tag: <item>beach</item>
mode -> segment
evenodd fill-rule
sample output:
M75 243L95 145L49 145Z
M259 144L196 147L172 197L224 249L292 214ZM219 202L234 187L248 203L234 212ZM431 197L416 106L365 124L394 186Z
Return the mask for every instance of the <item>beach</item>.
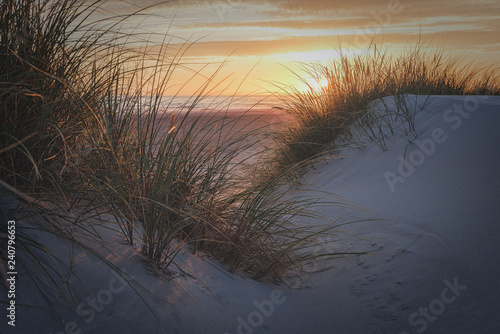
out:
M443 1L230 1L2 0L0 10L0 334L201 334L355 334L500 333L500 242L500 177L500 75L498 38L500 4L493 1L460 2L454 7Z
M340 238L326 242L324 251L360 251L368 254L346 256L311 268L299 279L280 284L267 280L257 282L241 271L231 274L224 265L202 252L193 255L186 248L180 252L173 265L164 271L155 270L138 249L124 243L118 230L91 220L80 222L73 232L84 240L89 227L99 230L106 245L98 251L116 266L116 272L90 252L48 233L36 232L36 239L46 245L72 268L68 271L61 262L53 266L61 270L57 280L59 288L73 295L75 302L69 302L41 275L32 280L19 265L16 286L16 327L8 326L4 319L0 325L1 333L353 333L495 333L500 329L498 296L499 260L499 180L497 176L500 159L498 125L500 121L500 97L431 96L415 119L418 135L411 143L395 135L387 140L387 150L383 151L374 143L367 142L363 148L345 149L341 158L319 164L305 176L301 192L305 196L313 189L324 189L356 205L357 208L333 206L323 208L325 215L352 223L339 227ZM16 220L18 228L30 224L20 211L19 201L2 188L3 219ZM268 115L261 122L268 124L278 115ZM426 96L408 96L423 103ZM7 292L2 284L0 295L5 296ZM45 295L38 292L37 285L42 286ZM100 242L88 239L89 244Z

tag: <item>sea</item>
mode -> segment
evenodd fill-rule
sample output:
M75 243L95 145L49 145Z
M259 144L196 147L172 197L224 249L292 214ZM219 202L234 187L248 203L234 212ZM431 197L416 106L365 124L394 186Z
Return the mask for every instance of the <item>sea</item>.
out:
M167 117L157 120L165 125L159 130L164 133L168 132L172 127L169 114L181 114L189 112L186 125L197 118L197 112L205 112L200 124L204 124L204 120L220 127L221 135L213 137L216 143L220 142L220 138L226 138L230 141L235 139L234 134L246 139L240 145L245 148L240 151L234 161L246 166L256 165L261 158L261 154L274 145L271 133L280 129L292 122L292 118L283 111L285 103L282 98L274 96L208 96L198 99L188 96L163 96L161 101L160 110L164 112ZM206 127L202 126L203 130L199 138L212 138L209 134L204 133L214 130L214 126ZM145 105L148 105L147 97L143 97ZM255 141L255 145L249 143Z
M250 96L207 96L203 97L183 96L163 96L161 102L161 110L168 112L197 111L250 111L260 111L279 110L283 108L285 104L282 97L272 96L273 95L265 96L248 95ZM146 106L149 97L143 97Z

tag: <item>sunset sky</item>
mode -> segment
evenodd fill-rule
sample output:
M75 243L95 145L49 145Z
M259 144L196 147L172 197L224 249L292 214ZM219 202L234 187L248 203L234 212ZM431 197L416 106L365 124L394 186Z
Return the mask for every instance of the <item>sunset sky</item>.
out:
M167 32L177 37L170 40L171 50L175 50L186 41L197 42L190 46L182 60L196 70L203 64L213 64L204 70L207 76L223 61L229 58L218 78L222 79L231 74L232 91L243 81L238 93L242 94L275 89L269 82L299 84L287 68L294 68L294 62L328 61L336 56L339 45L353 53L362 52L373 36L378 44L396 51L421 39L429 44L443 46L447 50L477 61L489 64L497 62L500 56L500 1L478 0L474 1L450 0L280 0L273 1L253 0L238 1L220 0L183 0L164 2L153 0L108 0L103 8L102 15L107 15L105 10L119 14L132 12L140 8L155 5L141 15L134 18L125 28L138 27L137 31L163 34ZM191 76L190 72L178 69L172 80L176 83L167 94L177 93L178 87ZM183 96L192 94L201 85L201 80L193 80L180 92ZM151 42L160 43L159 37Z

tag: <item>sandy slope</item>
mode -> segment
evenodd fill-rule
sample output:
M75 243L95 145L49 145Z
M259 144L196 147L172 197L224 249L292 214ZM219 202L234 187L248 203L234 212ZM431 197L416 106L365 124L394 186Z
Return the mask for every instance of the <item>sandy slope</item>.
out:
M181 254L178 267L169 273L180 276L169 281L166 275L153 273L141 255L133 249L120 243L121 238L107 230L108 246L120 250L123 256L107 258L133 277L135 287L148 302L159 321L152 314L130 286L88 252L72 248L70 243L44 235L38 236L68 259L74 250L76 256L75 271L87 285L84 289L72 276L73 292L80 308L69 306L53 288L46 291L57 310L18 308L16 327L7 326L3 315L0 327L1 333L161 333L163 328L167 333L494 333L500 332L500 281L499 207L500 191L500 130L500 97L430 97L416 119L417 140L396 134L387 141L387 152L372 143L361 149L344 150L342 159L320 165L306 177L304 188L317 187L333 192L360 206L363 210L333 207L323 209L328 218L340 217L345 221L375 217L381 220L352 224L341 228L347 237L343 243L327 243L326 251L348 248L373 251L371 255L347 258L331 262L336 268L307 275L292 288L256 282L239 275L228 274L221 265L210 259ZM35 292L34 284L21 274L17 283L17 303L48 305L46 299ZM6 211L6 217L16 216L13 211ZM0 293L4 301L5 290L2 286ZM425 97L419 97L418 103L423 104ZM391 106L391 97L385 100Z

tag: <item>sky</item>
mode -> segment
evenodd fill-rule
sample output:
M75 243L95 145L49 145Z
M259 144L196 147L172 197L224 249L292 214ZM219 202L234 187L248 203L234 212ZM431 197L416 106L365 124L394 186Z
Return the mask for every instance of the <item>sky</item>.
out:
M277 91L277 84L300 85L299 81L291 72L297 69L297 62L319 62L326 63L336 58L340 47L349 54L356 54L364 51L372 40L394 52L410 47L420 40L432 47L442 47L452 55L458 55L486 64L498 63L500 56L500 0L482 0L469 1L459 0L279 0L271 1L255 0L241 1L219 0L182 0L163 2L156 0L107 0L101 10L102 15L131 13L142 8L141 14L133 17L123 28L143 33L152 33L149 44L161 44L167 32L170 53L182 50L182 62L187 65L177 68L171 79L172 84L167 94L193 95L212 73L218 72L213 82L223 82L211 93L218 93L222 89L227 90L227 94L251 94ZM193 71L200 71L200 75L193 76Z

